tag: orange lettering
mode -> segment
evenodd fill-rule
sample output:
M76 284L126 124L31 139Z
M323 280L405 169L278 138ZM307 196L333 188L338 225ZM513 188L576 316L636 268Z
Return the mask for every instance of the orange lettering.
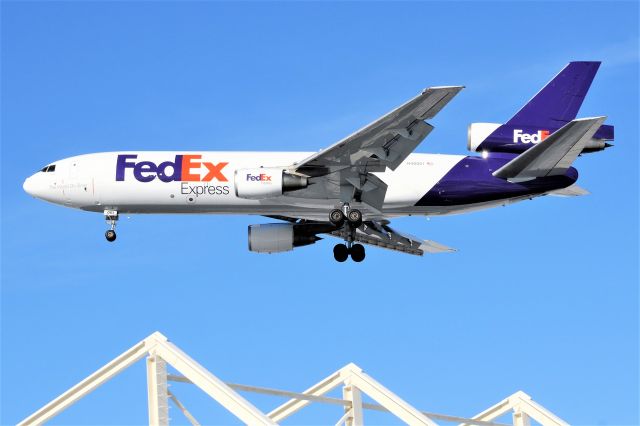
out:
M198 162L192 162L191 159L200 159L202 155L183 155L182 164L182 181L200 181L200 174L190 174L191 168L200 168L201 164Z
M206 162L202 164L204 164L208 170L208 174L203 178L203 181L210 181L214 178L221 182L227 182L227 178L220 171L229 163L225 162L218 163L217 165L212 163Z

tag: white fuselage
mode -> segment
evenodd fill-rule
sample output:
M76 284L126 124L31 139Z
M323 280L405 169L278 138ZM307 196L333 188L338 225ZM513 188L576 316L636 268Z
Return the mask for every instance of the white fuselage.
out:
M24 188L30 194L41 199L74 208L98 212L113 210L123 213L193 213L224 214L290 215L311 220L326 220L327 212L341 203L338 197L333 193L299 196L294 191L283 195L261 199L247 199L236 196L236 171L241 169L281 167L286 168L310 156L309 152L182 152L155 151L151 152L114 152L80 155L55 162L55 171L36 173L25 181ZM375 174L388 185L382 211L375 211L365 205L359 206L366 217L446 214L503 204L504 200L494 202L442 207L416 206L417 202L457 164L466 157L461 155L412 154L394 171L389 170ZM182 158L179 167L175 163L176 158Z

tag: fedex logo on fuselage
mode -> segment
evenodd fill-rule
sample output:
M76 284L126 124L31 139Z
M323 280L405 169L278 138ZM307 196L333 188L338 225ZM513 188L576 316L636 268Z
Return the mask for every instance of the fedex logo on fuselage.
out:
M246 174L246 181L252 181L271 182L272 180L272 176L267 175L267 174L262 173L258 175L248 174Z
M525 144L532 143L536 144L544 140L549 136L550 132L547 130L540 130L536 133L532 134L524 133L522 129L514 129L513 136L513 142L516 143L520 142Z
M118 155L116 167L116 181L125 181L126 169L131 169L135 179L141 182L151 182L157 178L163 182L183 181L208 182L214 180L225 182L229 181L221 171L229 163L225 162L216 163L201 161L202 155L176 155L174 161L165 161L158 164L151 161L136 161L138 156L135 154L124 154ZM200 173L203 168L205 173Z

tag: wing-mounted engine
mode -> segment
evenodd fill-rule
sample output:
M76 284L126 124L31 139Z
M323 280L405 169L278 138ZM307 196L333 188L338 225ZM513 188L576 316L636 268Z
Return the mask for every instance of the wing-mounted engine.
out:
M261 253L272 253L290 251L294 248L313 244L322 238L317 236L313 227L291 223L273 223L267 224L250 225L248 228L248 246L250 251Z
M292 174L281 168L255 168L253 169L239 169L235 171L234 179L236 196L241 198L252 199L260 199L280 196L287 192L306 188L309 184L308 177Z

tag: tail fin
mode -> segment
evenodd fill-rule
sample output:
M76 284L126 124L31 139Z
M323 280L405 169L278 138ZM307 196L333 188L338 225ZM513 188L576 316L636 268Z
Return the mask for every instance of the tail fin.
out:
M485 152L522 153L541 142L564 125L575 119L601 63L596 61L585 61L581 62L570 62L510 119L505 124L481 123L473 123L469 126L468 147L470 151ZM611 146L608 142L614 139L614 127L609 125L601 125L583 148L583 153L599 151Z
M582 151L584 147L604 121L606 117L595 117L574 120L567 124L540 143L515 158L494 172L494 176L514 182L521 182L531 180L539 177L554 176L565 174L573 162Z
M524 125L555 129L562 126L576 117L601 63L594 61L571 62L564 68L547 84L505 124L510 125Z

